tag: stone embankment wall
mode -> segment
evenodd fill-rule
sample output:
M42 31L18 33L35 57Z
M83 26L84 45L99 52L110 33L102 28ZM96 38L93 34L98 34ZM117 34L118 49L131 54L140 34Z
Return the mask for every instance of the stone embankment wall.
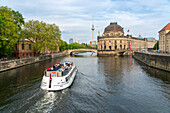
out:
M47 55L43 55L38 57L34 57L28 58L18 59L6 61L1 61L0 64L0 72L6 71L12 69L26 65L42 61L58 57L60 57L68 55L68 53L69 52L65 51L61 53L56 53Z
M98 51L97 55L100 56L114 56L127 55L132 55L133 54L133 50L98 50Z
M142 62L151 67L157 68L162 70L169 71L170 73L170 55L155 53L149 53L135 52L135 55L133 56L136 60L137 59Z

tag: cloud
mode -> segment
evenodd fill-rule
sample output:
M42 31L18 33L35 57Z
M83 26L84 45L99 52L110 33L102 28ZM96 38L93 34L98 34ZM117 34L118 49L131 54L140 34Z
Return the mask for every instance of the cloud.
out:
M80 39L80 41L88 43L91 39L91 33L92 15L95 19L95 36L97 39L97 32L103 33L105 27L109 25L110 22L115 21L124 28L126 34L127 29L131 29L130 30L133 36L138 36L139 33L146 37L150 36L154 37L158 39L158 31L168 23L170 19L169 12L170 1L168 0L111 0L62 0L58 1L54 0L23 0L17 0L13 1L9 0L1 0L1 4L9 7L22 13L26 20L27 21L33 19L47 22L48 23L54 23L59 26L62 32L62 39L68 42L70 38L76 39Z

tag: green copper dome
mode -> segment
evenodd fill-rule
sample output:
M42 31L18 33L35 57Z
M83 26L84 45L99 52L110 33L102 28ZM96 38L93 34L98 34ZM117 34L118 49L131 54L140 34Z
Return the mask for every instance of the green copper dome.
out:
M136 38L143 39L144 39L141 35L140 33L139 36Z

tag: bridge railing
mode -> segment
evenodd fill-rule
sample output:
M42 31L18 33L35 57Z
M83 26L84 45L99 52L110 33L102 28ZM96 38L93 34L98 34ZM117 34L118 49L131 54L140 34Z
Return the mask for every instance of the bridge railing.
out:
M72 50L68 50L69 55L71 52L96 52L97 54L97 49L70 49Z

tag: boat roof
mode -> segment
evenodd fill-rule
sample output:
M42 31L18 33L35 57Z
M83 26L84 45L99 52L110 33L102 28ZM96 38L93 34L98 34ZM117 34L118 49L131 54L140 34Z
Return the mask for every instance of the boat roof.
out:
M70 61L64 61L64 63L73 63Z

